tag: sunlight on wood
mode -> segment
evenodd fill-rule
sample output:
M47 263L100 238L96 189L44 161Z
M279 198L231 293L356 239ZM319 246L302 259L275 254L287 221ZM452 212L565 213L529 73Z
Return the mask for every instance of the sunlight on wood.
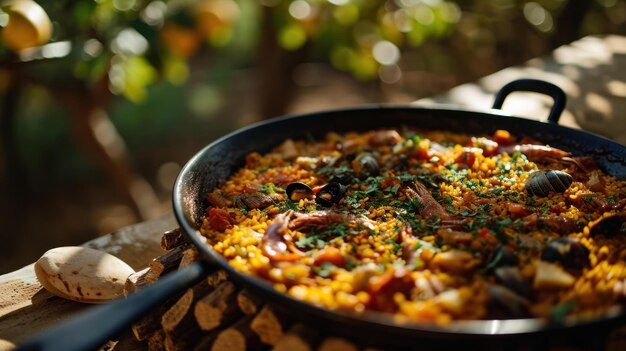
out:
M572 80L579 80L582 75L581 69L579 67L569 66L564 66L562 69L562 74L566 76L568 78Z
M129 206L121 205L116 205L114 206L106 207L94 212L94 220L97 220L97 227L100 233L108 233L120 228L137 222L138 218Z
M554 51L553 55L554 59L558 64L565 65L572 65L590 69L602 64L607 64L611 61L612 55L605 44L600 40L586 40L575 43L576 45L561 47Z
M613 109L610 102L604 97L596 93L590 92L585 97L585 101L588 107L592 110L596 112L605 119L613 113Z
M552 104L551 98L539 94L527 93L516 93L508 97L503 105L502 110L519 116L523 116L538 120L546 120L547 116L547 112ZM544 111L547 111L542 115L540 113Z
M626 49L626 37L613 35L604 37L586 37L571 44L557 48L552 55L533 59L520 66L508 68L487 76L475 83L464 84L440 95L417 101L419 105L442 104L452 104L482 110L489 109L494 100L495 94L503 85L513 80L523 78L541 79L552 83L563 89L567 97L566 109L559 120L559 124L574 128L581 128L613 139L626 145L626 115L617 113L626 107ZM503 108L508 113L544 121L552 102L535 94L520 94L516 93L507 98Z
M610 93L615 96L619 97L626 98L626 82L622 81L614 80L612 80L607 83L606 87L609 92Z
M93 129L97 140L104 146L106 150L115 160L124 157L127 151L123 141L117 132L114 126L106 114L103 110L97 110L89 118L89 122Z
M181 167L178 163L172 162L167 162L161 165L157 171L157 182L161 188L165 189L169 192L173 187L174 182L177 176L181 169Z
M131 195L138 207L142 218L146 218L151 219L163 214L165 210L160 208L158 199L151 186L145 179L138 177L131 180L130 189Z

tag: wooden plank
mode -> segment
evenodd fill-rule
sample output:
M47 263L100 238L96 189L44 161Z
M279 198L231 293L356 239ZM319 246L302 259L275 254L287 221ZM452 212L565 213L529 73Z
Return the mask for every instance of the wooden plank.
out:
M89 307L88 305L62 299L52 295L42 289L37 281L32 264L16 271L0 276L0 351L8 350L38 332ZM122 259L135 269L140 269L147 266L153 258L163 253L160 244L161 237L164 232L177 226L172 213L163 217L123 228L117 231L97 238L82 245L110 253Z

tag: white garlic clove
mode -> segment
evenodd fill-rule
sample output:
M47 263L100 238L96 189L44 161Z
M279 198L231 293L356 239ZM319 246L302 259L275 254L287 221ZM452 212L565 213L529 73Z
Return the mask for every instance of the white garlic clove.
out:
M575 278L564 270L559 266L555 264L543 261L538 261L533 285L537 289L550 289L569 288L574 284Z

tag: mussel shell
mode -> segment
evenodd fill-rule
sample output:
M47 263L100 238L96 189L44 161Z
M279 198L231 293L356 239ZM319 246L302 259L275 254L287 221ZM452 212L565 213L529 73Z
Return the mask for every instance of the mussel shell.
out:
M567 237L562 237L550 241L547 246L543 250L541 256L541 260L549 262L559 262L565 269L571 269L580 270L590 265L589 255L590 253L586 246L583 245L579 240Z
M609 236L626 235L626 213L617 213L615 214L606 215L599 219L590 223L589 224L589 235L592 237L600 235Z
M505 266L494 269L494 274L498 282L503 285L510 289L521 296L530 297L532 294L532 289L530 284L523 276L520 270L517 266Z
M293 182L288 184L285 190L288 198L292 201L298 201L301 199L306 198L314 193L312 189L306 184L301 182Z
M492 303L491 306L498 310L502 310L505 316L513 316L516 318L528 318L530 315L529 311L530 303L526 298L519 295L506 287L495 284L488 288L488 294ZM494 317L498 319L502 317Z
M334 204L338 203L345 193L347 188L343 185L335 182L331 182L326 185L317 192L315 200L318 204L324 207L330 207Z
M564 192L572 184L573 180L572 176L565 172L558 170L541 171L543 170L531 173L525 185L525 189L529 194L543 197L547 196L550 192Z
M350 167L336 167L331 171L329 179L331 183L352 184L358 180L355 176L354 170Z
M354 170L357 177L362 178L372 177L378 175L380 171L380 169L377 157L371 153L362 153L355 158L352 162L352 167Z
M509 266L517 266L519 262L519 259L515 253L514 253L504 245L500 245L492 251L487 260L487 267L492 268L502 267Z

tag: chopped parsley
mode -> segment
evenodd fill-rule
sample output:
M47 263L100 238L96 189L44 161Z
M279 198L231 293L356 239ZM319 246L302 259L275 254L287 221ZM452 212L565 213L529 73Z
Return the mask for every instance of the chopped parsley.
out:
M385 189L386 194L387 193L391 193L396 194L398 191L401 185L402 184L397 184L393 186Z
M550 312L551 319L556 322L561 322L574 308L576 304L576 301L572 299L565 302L552 308Z
M297 211L298 209L298 205L296 202L288 201L282 201L279 206L279 210L281 213L290 210Z
M496 187L490 190L490 193L495 195L497 196L502 194L505 189L504 187L498 186L500 187Z
M614 195L608 195L610 196L606 196L606 201L610 204L617 204L617 201Z
M335 269L336 271L337 267L336 266L329 262L323 262L318 266L313 267L313 269L314 273L321 277L326 278L330 276Z
M285 191L282 187L269 183L261 186L257 189L259 192L263 192L268 194L277 193L285 193Z
M309 233L300 237L296 242L296 246L303 248L322 248L329 244L334 242L344 237L356 234L359 231L348 229L346 223L335 223L323 228L312 228Z
M416 213L418 212L426 206L417 198L415 197L410 199L409 203L411 207L411 212Z

